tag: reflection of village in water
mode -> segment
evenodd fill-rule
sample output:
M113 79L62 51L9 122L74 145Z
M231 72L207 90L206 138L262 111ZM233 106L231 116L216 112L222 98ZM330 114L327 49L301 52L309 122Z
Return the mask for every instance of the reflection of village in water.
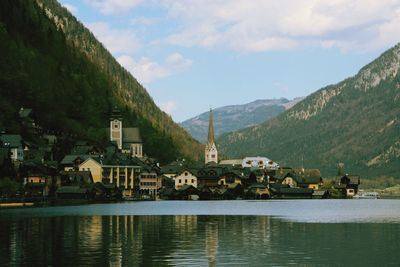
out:
M266 216L194 216L110 216L33 218L10 221L0 221L0 258L11 265L30 265L79 266L83 265L118 266L219 266L224 264L246 266L284 265L291 263L309 263L311 258L313 263L323 263L331 260L339 264L352 263L352 248L357 245L360 251L375 254L374 258L378 261L378 255L395 255L400 246L393 243L390 247L383 246L372 252L368 250L369 240L373 239L378 245L400 238L400 226L395 224L314 224L289 222ZM342 251L340 257L327 251Z
M100 263L112 266L127 266L162 265L166 263L185 266L191 265L212 266L217 266L218 258L220 252L230 257L229 262L242 261L230 254L243 246L247 247L260 246L259 242L255 244L253 238L261 234L263 243L268 243L270 238L270 217L255 217L251 219L245 217L209 216L108 216L74 217L34 218L23 221L16 221L0 236L5 242L0 247L0 255L3 260L8 258L9 262L18 265L24 265L28 262L45 263L55 265L94 265ZM226 237L234 235L237 244L231 244ZM225 248L219 249L220 243L224 243ZM221 225L225 230L219 231ZM18 231L22 228L25 232ZM3 246L9 243L9 247ZM253 226L249 228L249 223Z

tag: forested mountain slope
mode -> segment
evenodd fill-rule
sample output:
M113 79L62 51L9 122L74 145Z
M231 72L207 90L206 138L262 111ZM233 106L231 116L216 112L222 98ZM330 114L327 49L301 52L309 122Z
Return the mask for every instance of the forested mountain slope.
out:
M180 156L198 160L202 154L202 146L197 142L184 130L172 121L170 117L159 109L143 87L121 66L95 37L73 16L55 0L5 0L1 2L0 19L0 129L18 133L17 114L20 107L28 107L34 110L39 124L49 131L57 133L69 133L77 138L85 138L91 140L104 140L105 136L103 128L107 127L110 112L115 104L123 111L125 125L140 127L146 154L156 157L165 162L170 161Z
M309 96L292 108L265 123L236 132L224 135L216 142L222 152L231 157L237 157L247 155L264 155L284 165L321 168L324 175L335 175L337 162L345 162L345 170L349 173L359 173L365 176L389 176L400 177L400 46L399 44L384 53L377 59L360 70L358 74L339 83L321 89Z

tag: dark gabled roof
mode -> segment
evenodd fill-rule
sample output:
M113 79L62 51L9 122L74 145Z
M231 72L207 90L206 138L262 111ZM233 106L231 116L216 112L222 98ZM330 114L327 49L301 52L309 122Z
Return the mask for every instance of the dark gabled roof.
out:
M60 163L62 165L66 165L73 164L76 159L79 158L80 158L82 163L89 158L93 156L91 155L66 155Z
M90 191L86 188L82 188L78 186L62 186L58 188L56 192L58 194L85 194L89 192Z
M292 168L286 167L281 167L275 172L277 173L273 176L278 179L282 179L286 177L287 174L292 172Z
M284 194L312 194L314 190L313 189L305 188L296 188L286 187L282 187L279 189L279 193Z
M171 196L175 193L175 189L174 188L164 187L166 188L162 188L160 191L160 195L161 194L165 196Z
M27 108L23 109L25 108L21 108L19 111L19 117L22 118L26 118L30 116L32 112L32 109Z
M322 182L322 178L320 177L301 177L297 176L297 180L298 184L318 184Z
M107 157L98 160L104 165L115 166L138 166L142 168L146 168L150 170L151 170L151 167L143 163L139 158L135 157L132 158L131 156L126 154L120 153L114 153L111 155L107 155Z
M72 155L82 155L86 154L91 151L91 149L94 147L90 146L76 146L72 149L71 154Z
M193 187L195 186L184 184L186 185L184 185L180 188L176 190L179 193L185 192L191 190L198 192L197 188Z
M321 177L321 173L319 169L293 169L293 172L298 175L302 177L311 178L319 178Z
M16 134L4 134L0 136L0 139L5 146L8 146L12 148L22 147L22 142L23 140L21 136Z
M232 175L238 178L243 179L245 176L243 172L239 170L230 169L230 170L223 171L223 173L221 173L221 176L227 176Z
M287 177L289 177L293 178L297 183L298 184L319 184L321 181L322 183L322 178L319 176L305 176L303 172L300 176L300 174L293 171L288 173L281 179L283 179Z
M224 171L224 167L220 166L205 165L205 167L198 169L197 174L196 176L201 179L219 179L219 178L222 174Z
M142 140L140 134L139 128L123 128L122 131L122 135L123 143L142 143Z
M176 174L180 175L185 172L189 172L190 173L194 176L197 177L197 170L192 168L182 168L181 171L180 171Z
M264 189L267 188L267 185L266 185L262 183L255 183L251 185L247 188L251 189L256 188L260 188Z
M124 149L130 149L129 144L134 143L141 143L143 142L141 137L139 128L135 127L130 127L132 128L122 128L122 144ZM106 131L107 139L110 139L110 128L106 128Z
M359 185L360 183L360 176L358 175L351 175L347 174L343 176L340 180L341 183L345 183L351 185Z

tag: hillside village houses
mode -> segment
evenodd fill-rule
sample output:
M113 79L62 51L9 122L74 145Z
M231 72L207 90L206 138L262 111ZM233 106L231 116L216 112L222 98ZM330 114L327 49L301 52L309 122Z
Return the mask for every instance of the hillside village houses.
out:
M225 199L248 198L269 198L273 197L286 198L321 198L328 197L328 191L320 189L324 182L318 169L294 169L280 166L275 162L265 157L248 157L241 159L231 159L218 161L218 152L214 137L213 118L212 110L210 116L208 130L208 140L205 146L205 160L204 164L188 164L184 161L176 161L161 167L162 173L169 179L173 180L173 188L166 189L164 186L161 192L161 197L165 199Z
M46 133L35 123L34 114L31 109L21 109L18 114L23 131L29 137L24 139L24 135L2 132L0 136L0 167L3 174L17 177L24 189L24 197L30 199L42 199L53 196L58 199L113 200L122 198L179 199L240 199L244 198L255 199L280 198L322 198L329 197L329 190L322 189L323 181L318 169L295 169L281 166L267 157L246 157L242 159L230 159L218 161L218 151L214 136L213 114L211 109L208 130L208 139L204 152L204 163L188 164L184 159L175 161L161 167L155 160L144 155L143 145L139 128L125 127L121 113L115 107L111 113L106 133L110 144L106 148L89 144L85 141L78 141L69 152L60 162L54 161L53 152L57 148L58 142L63 140L63 136ZM360 177L345 175L338 180L334 187L345 197L352 197L357 191Z
M161 187L161 179L157 165L152 166L151 158L143 157L143 147L139 129L137 128L124 128L122 116L118 109L114 107L110 119L110 127L106 129L109 140L116 145L118 151L112 150L108 152L100 154L67 155L61 163L65 171L75 170L84 171L90 171L95 183L115 184L121 191L123 196L130 197L145 195L156 198Z

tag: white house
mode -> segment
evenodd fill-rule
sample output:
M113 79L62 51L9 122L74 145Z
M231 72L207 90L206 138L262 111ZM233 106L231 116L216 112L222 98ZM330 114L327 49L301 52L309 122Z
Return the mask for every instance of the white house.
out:
M196 188L197 188L197 178L194 172L188 169L185 169L179 173L175 178L175 189L180 189L182 186L187 185L191 185Z

